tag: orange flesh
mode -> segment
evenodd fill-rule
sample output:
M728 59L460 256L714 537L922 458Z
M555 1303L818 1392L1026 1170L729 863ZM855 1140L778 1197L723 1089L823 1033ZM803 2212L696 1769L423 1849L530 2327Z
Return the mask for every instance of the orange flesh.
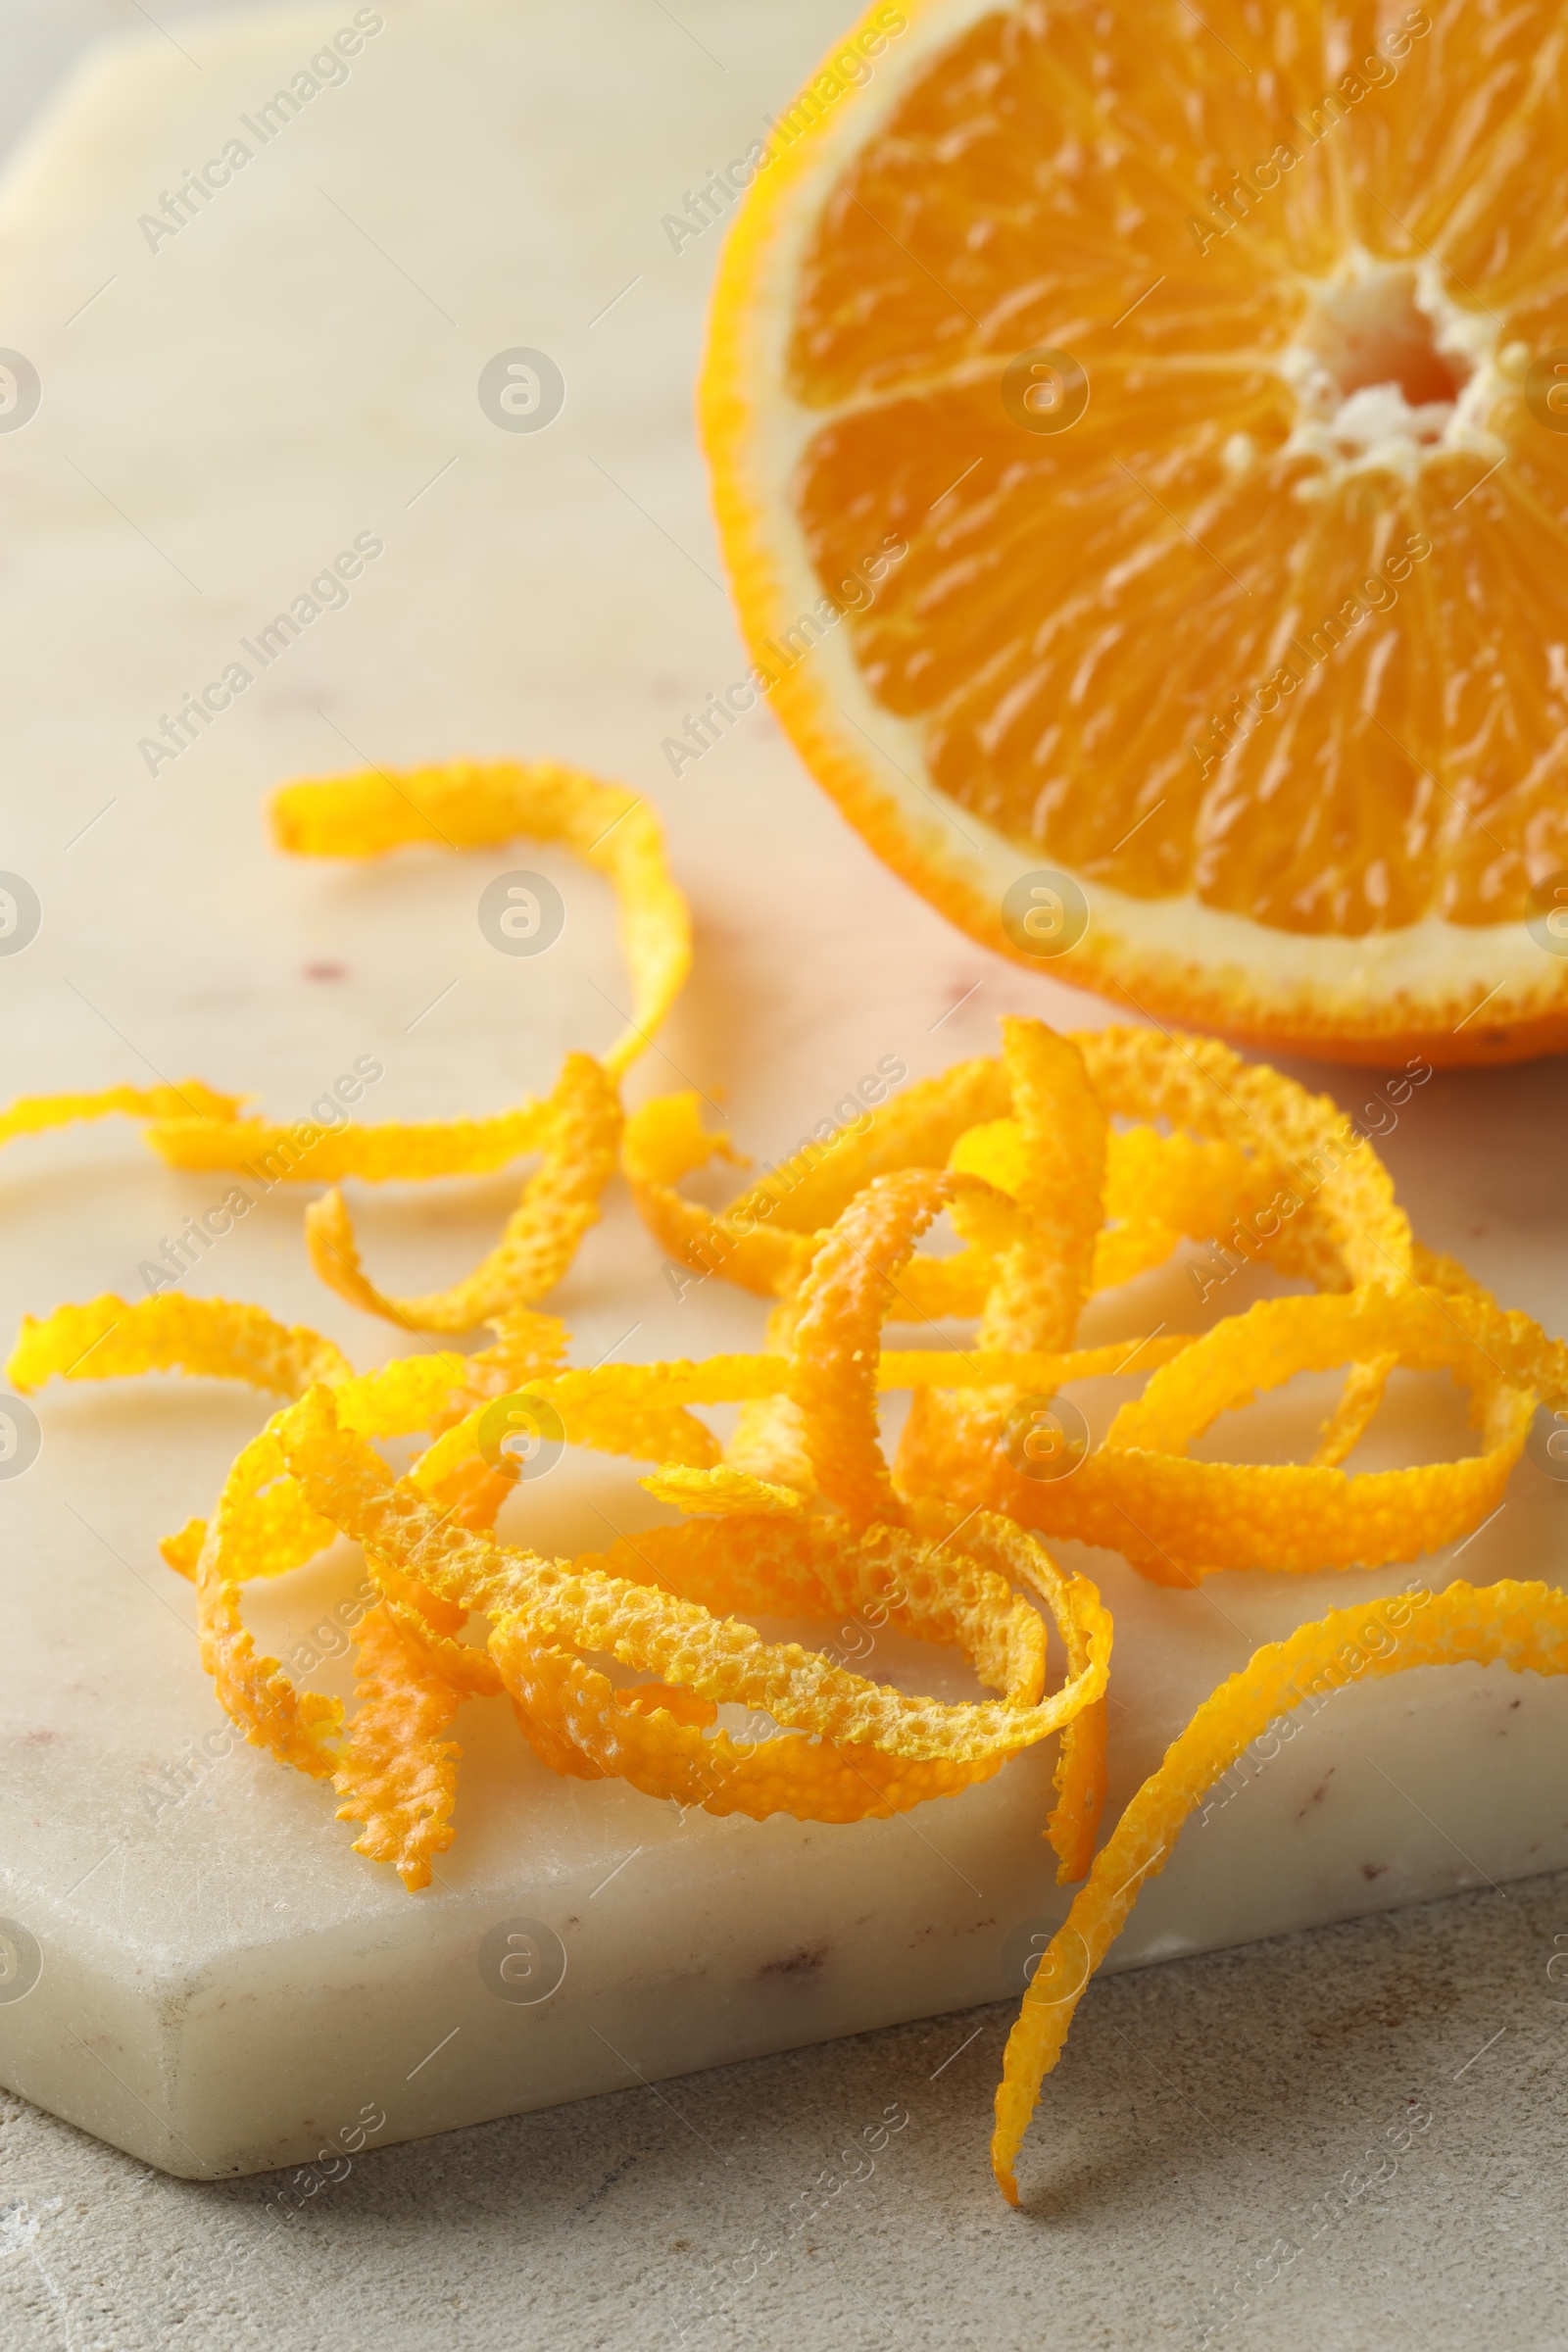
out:
M1568 438L1531 418L1516 359L1491 387L1467 447L1445 444L1442 420L1478 368L1451 331L1495 354L1568 344L1568 256L1559 251L1568 152L1556 129L1555 11L1489 1L1431 11L1430 29L1311 146L1300 122L1389 31L1372 10L1224 11L1224 42L1174 0L1135 26L1081 1L987 15L926 67L840 178L807 247L789 353L790 394L825 418L799 465L794 495L808 549L828 593L891 531L910 550L848 625L863 682L882 707L915 725L936 786L1029 851L1145 901L1184 894L1289 933L1364 935L1436 915L1469 926L1528 917L1533 888L1567 862ZM1329 371L1333 430L1349 396L1392 382L1413 403L1444 403L1410 473L1347 461L1353 447L1286 448L1304 412L1286 355L1291 345ZM1091 379L1088 412L1066 432L1020 430L1000 398L1006 362L1037 345L1068 349ZM1224 232L1208 200L1239 169L1254 180L1246 218ZM1285 664L1300 677L1272 712L1234 725L1232 714ZM1285 143L1300 152L1260 195L1253 168ZM1442 290L1437 316L1418 305L1418 265Z

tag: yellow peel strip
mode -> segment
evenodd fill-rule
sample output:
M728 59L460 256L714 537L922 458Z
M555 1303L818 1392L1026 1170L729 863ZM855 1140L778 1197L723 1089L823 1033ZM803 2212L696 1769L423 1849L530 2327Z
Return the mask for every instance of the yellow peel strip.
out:
M336 1190L306 1210L307 1241L314 1269L327 1285L355 1305L412 1330L458 1334L530 1304L562 1279L585 1233L598 1216L600 1198L615 1167L621 1116L615 1083L592 1056L567 1054L541 1131L543 1155L500 1240L470 1275L443 1292L401 1298L382 1294L364 1273L350 1216Z
M429 1884L431 1857L449 1846L455 1834L450 1821L457 1791L458 1743L441 1738L469 1691L438 1669L426 1645L414 1640L399 1617L384 1605L371 1610L361 1625L355 1687L359 1703L337 1755L334 1785L341 1799L336 1818L365 1825L354 1850L373 1860L391 1862L411 1892Z
M389 774L375 769L349 776L297 782L278 790L270 804L274 835L281 849L298 856L359 858L379 856L399 847L425 844L461 851L500 847L519 836L560 843L607 877L615 891L620 943L631 981L631 1005L622 1034L601 1058L612 1075L618 1078L650 1042L683 986L690 964L690 922L685 903L668 872L661 830L650 805L625 789L553 762L458 762Z
M236 1457L206 1532L195 1570L200 1655L224 1710L252 1741L316 1779L330 1776L343 1712L341 1702L318 1692L297 1690L277 1659L259 1656L240 1615L240 1584L251 1575L273 1574L306 1560L332 1539L332 1524L312 1511L286 1470L270 1425Z
M21 1393L29 1393L56 1376L73 1380L107 1380L157 1370L177 1370L189 1375L240 1380L261 1390L294 1398L316 1382L345 1380L352 1369L334 1345L310 1329L282 1326L261 1308L237 1302L190 1298L172 1293L133 1303L108 1294L86 1304L62 1307L46 1318L25 1317L6 1372Z
M573 1369L517 1379L512 1386L550 1402L562 1417L567 1442L595 1446L604 1450L644 1453L641 1437L659 1434L659 1417L692 1404L743 1403L784 1396L792 1379L792 1358L771 1353ZM1075 1379L1143 1373L1172 1359L1193 1343L1187 1334L1163 1334L1152 1340L1055 1352L988 1353L947 1350L887 1350L873 1360L877 1393L934 1388L1027 1389L1049 1395ZM445 1478L477 1453L483 1405L476 1405L464 1420L446 1430L421 1458L418 1475L422 1484ZM402 1359L414 1373L431 1359ZM387 1381L395 1366L365 1378ZM400 1425L409 1431L425 1425L411 1418ZM675 1459L656 1450L644 1458Z
M898 1295L900 1274L921 1232L948 1203L985 1201L1018 1231L1022 1212L979 1178L909 1169L872 1180L824 1238L800 1296L788 1395L802 1416L806 1448L822 1493L858 1527L875 1519L896 1526L906 1516L878 1446L876 1403L880 1329Z
M19 1137L44 1132L63 1125L93 1120L117 1113L146 1119L182 1119L233 1121L245 1099L217 1092L194 1078L181 1083L143 1088L117 1085L103 1090L20 1098L0 1112L0 1147Z
M1117 1548L1151 1581L1188 1586L1215 1569L1259 1569L1295 1573L1382 1564L1455 1541L1494 1508L1528 1433L1535 1400L1527 1382L1544 1381L1557 1349L1532 1327L1473 1300L1448 1298L1408 1286L1264 1300L1200 1337L1153 1373L1141 1397L1121 1407L1102 1445L1069 1477L1043 1481L1022 1476L1000 1450L983 1460L945 1455L942 1467L947 1497L999 1509L1041 1531ZM1352 1476L1327 1463L1265 1465L1189 1459L1185 1448L1221 1413L1301 1372L1375 1361L1391 1353L1411 1369L1447 1369L1473 1392L1472 1419L1482 1431L1483 1451L1452 1461Z
M1254 1653L1249 1664L1207 1698L1128 1805L1032 1980L1007 2044L991 2154L998 2183L1010 2204L1018 2201L1013 2166L1046 2074L1055 2064L1083 1989L1131 1912L1142 1887L1169 1859L1184 1822L1208 1788L1272 1723L1315 1691L1424 1665L1504 1662L1512 1671L1568 1672L1568 1595L1544 1585L1507 1580L1482 1589L1458 1581L1439 1594L1362 1603L1340 1609Z
M952 1222L962 1239L991 1257L992 1274L975 1342L979 1350L1068 1348L1090 1289L1102 1213L1107 1139L1106 1122L1076 1047L1036 1020L1008 1016L1003 1020L1004 1062L1013 1105L1012 1118L966 1131L955 1147L950 1165L984 1180L1016 1207L1009 1227L998 1228L993 1203L960 1195L953 1203ZM1016 1390L982 1396L924 1393L915 1396L899 1450L900 1480L926 1493L952 1491L949 1462L987 1461L997 1453Z
M489 1119L361 1127L165 1115L148 1133L152 1146L176 1165L210 1168L251 1163L276 1181L314 1181L360 1173L378 1181L489 1170L527 1149L545 1154L497 1247L466 1280L438 1293L403 1298L384 1292L365 1274L346 1205L334 1192L307 1212L308 1241L317 1273L352 1304L409 1329L458 1333L535 1300L559 1280L585 1232L615 1163L620 1140L619 1079L662 1023L690 967L690 927L685 904L667 871L658 823L638 797L551 762L455 764L395 776L378 771L290 785L273 797L273 824L280 846L298 855L364 858L419 842L457 849L493 848L521 835L564 844L608 877L613 889L633 999L625 1029L601 1060L570 1054L551 1097Z
M512 1109L487 1117L322 1126L313 1118L284 1125L257 1118L243 1120L212 1116L162 1117L146 1130L146 1140L168 1164L185 1171L238 1171L271 1184L334 1182L350 1176L369 1183L492 1173L539 1148L551 1115L548 1101L531 1099Z
M1258 1236L1258 1252L1329 1289L1401 1280L1410 1273L1412 1245L1408 1221L1395 1201L1392 1180L1376 1153L1328 1097L1315 1097L1268 1066L1250 1063L1211 1038L1115 1027L1076 1035L1090 1079L1106 1111L1144 1120L1159 1116L1198 1135L1225 1140L1279 1172L1293 1201Z

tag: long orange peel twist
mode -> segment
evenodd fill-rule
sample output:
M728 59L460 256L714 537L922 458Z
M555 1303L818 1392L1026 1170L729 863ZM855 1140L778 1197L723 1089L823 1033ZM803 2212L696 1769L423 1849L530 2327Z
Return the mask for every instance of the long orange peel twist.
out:
M212 1514L165 1540L165 1559L194 1583L202 1656L227 1713L253 1742L335 1789L359 1850L420 1888L452 1837L460 1744L448 1736L467 1699L506 1696L525 1739L550 1768L711 1810L844 1822L891 1814L988 1778L1024 1747L1056 1737L1055 1804L1046 1826L1064 1884L1088 1879L1026 1997L999 2089L995 2170L1009 2198L1018 2144L1082 1988L1203 1790L1264 1726L1319 1681L1467 1657L1555 1673L1568 1659L1568 1599L1543 1586L1450 1587L1387 1647L1388 1603L1347 1607L1266 1648L1201 1706L1097 1857L1112 1623L1094 1584L1054 1563L1039 1531L1113 1547L1152 1581L1183 1587L1227 1567L1293 1573L1401 1561L1469 1534L1497 1503L1538 1403L1568 1412L1568 1348L1414 1241L1381 1160L1331 1102L1207 1040L1116 1028L1066 1038L1019 1017L1003 1022L1003 1053L919 1082L809 1144L714 1213L684 1198L681 1181L731 1148L687 1093L621 1113L620 1080L681 986L690 929L651 814L632 795L557 766L489 763L294 784L273 800L274 836L295 855L373 857L418 842L490 849L520 834L567 845L612 883L632 991L625 1031L606 1054L570 1054L550 1097L486 1118L301 1130L268 1123L199 1082L23 1100L0 1117L0 1142L118 1111L146 1121L153 1148L181 1169L268 1165L291 1181L493 1172L527 1152L540 1157L499 1245L464 1282L420 1299L386 1297L365 1275L347 1209L334 1190L306 1212L313 1261L341 1298L403 1326L453 1334L489 1323L494 1343L476 1353L426 1351L359 1375L330 1340L223 1299L104 1298L24 1322L8 1371L17 1388L169 1371L239 1381L285 1401L233 1462ZM724 1279L773 1300L763 1350L694 1361L570 1367L565 1327L537 1305L569 1265L617 1163L655 1240L690 1280ZM652 1466L642 1484L682 1517L573 1560L552 1559L493 1532L517 1471L493 1435L496 1408ZM359 1626L353 1713L259 1653L242 1617L246 1585L302 1566L341 1534L361 1543L376 1597ZM1083 1348L1072 1344L1087 1299L1168 1261L1187 1238L1221 1254L1200 1292L1251 1262L1311 1286L1185 1332ZM752 1616L852 1617L961 1651L992 1697L954 1705L871 1682L821 1652L761 1639ZM1345 1469L1397 1367L1447 1372L1468 1391L1480 1450L1459 1460L1359 1474ZM1306 1463L1262 1465L1193 1458L1217 1417L1302 1371L1340 1369L1345 1385ZM1105 1373L1145 1381L1068 1476L1034 1478L1007 1442L1014 1408ZM973 1319L970 1347L887 1348L884 1326ZM879 1397L911 1395L895 1466L879 1446ZM372 1442L415 1435L427 1442L406 1476L393 1476ZM944 1213L960 1246L944 1257L917 1246ZM749 1707L758 1738L718 1728L720 1705ZM740 1407L722 1446L701 1414L715 1404Z
M1481 1589L1457 1581L1441 1592L1346 1606L1263 1648L1205 1700L1126 1807L1030 1982L1006 2047L992 2144L993 2170L1008 2203L1018 2203L1014 2165L1045 2076L1054 2066L1088 1980L1125 1924L1143 1888L1170 1861L1183 1824L1210 1788L1269 1727L1314 1693L1420 1666L1470 1663L1550 1675L1568 1672L1568 1594L1544 1584L1504 1580Z

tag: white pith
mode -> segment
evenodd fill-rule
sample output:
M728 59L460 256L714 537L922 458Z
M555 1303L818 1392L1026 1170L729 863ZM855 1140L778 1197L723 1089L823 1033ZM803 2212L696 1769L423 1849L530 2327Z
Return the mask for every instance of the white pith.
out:
M1428 260L1414 268L1416 308L1431 321L1431 347L1466 376L1454 399L1411 404L1396 382L1375 382L1346 393L1317 353L1304 342L1292 342L1280 356L1277 368L1298 399L1298 417L1282 454L1311 458L1322 469L1298 485L1297 496L1308 503L1333 496L1353 473L1384 471L1413 485L1423 466L1438 456L1465 450L1494 465L1507 453L1488 421L1498 399L1513 386L1513 372L1498 366L1498 322L1486 313L1461 309L1447 294L1439 265ZM1309 305L1331 306L1339 287L1401 276L1359 249L1349 254L1335 278L1308 289Z

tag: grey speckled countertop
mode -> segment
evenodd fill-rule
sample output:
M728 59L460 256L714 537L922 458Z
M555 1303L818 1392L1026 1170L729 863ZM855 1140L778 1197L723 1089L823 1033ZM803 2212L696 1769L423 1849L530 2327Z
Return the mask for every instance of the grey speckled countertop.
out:
M10 2097L0 2102L0 2339L9 2351L155 2352L334 2345L398 2352L632 2347L754 2345L771 2352L887 2352L887 2347L1269 2347L1271 2352L1447 2352L1564 2345L1567 1988L1547 1976L1556 1936L1568 1932L1568 1884L1545 1879L1103 1982L1086 2000L1025 2156L1023 2211L1003 2207L986 2167L991 2091L1011 2012L992 2007L387 2149L282 2220L276 2175L208 2186L163 2178ZM889 2113L906 2118L867 2168L839 2154Z

